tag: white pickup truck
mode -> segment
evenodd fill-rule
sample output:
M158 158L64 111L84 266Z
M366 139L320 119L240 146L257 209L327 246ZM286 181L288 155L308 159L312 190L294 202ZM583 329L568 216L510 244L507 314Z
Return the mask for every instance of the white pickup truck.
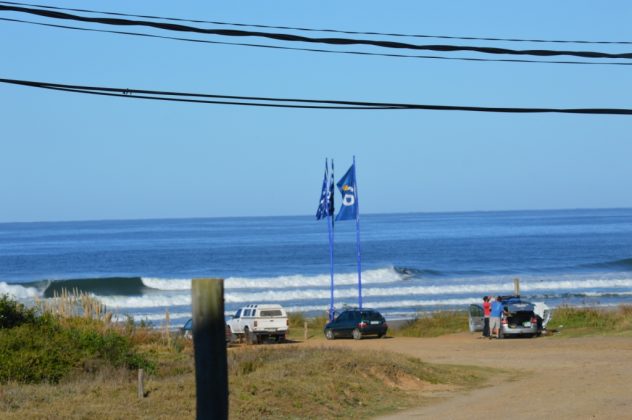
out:
M240 308L227 322L234 340L243 341L244 338L248 344L256 344L270 338L274 338L275 341L280 342L285 340L288 329L288 319L287 314L283 308L277 304L253 304Z

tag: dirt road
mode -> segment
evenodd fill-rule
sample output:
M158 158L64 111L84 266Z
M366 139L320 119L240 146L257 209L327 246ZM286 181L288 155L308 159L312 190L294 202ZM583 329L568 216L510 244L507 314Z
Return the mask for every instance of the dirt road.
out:
M505 418L518 419L550 418L561 419L632 419L632 337L600 337L566 338L541 337L532 339L489 340L467 333L437 338L399 338L352 340L338 340L319 343L336 347L340 346L358 349L370 349L392 351L414 356L428 362L496 367L516 371L517 375L498 375L490 378L486 386L467 392L455 392L435 398L432 403L380 419L407 419L428 418L473 419Z

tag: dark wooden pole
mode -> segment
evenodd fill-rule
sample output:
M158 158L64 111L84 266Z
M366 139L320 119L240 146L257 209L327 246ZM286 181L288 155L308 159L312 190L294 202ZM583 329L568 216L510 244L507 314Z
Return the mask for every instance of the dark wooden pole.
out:
M520 296L520 282L519 278L514 278L514 295L519 296Z
M193 279L192 284L192 300L193 322L192 328L195 360L196 394L196 416L197 420L208 419L228 419L228 383L224 309L223 284L223 279Z

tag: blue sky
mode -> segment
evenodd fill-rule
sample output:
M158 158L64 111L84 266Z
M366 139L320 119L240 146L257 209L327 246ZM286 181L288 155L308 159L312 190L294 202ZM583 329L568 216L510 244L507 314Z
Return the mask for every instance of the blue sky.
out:
M535 209L632 206L628 185L632 177L632 116L522 115L427 111L341 111L270 109L152 102L47 91L0 84L0 222L140 218L290 215L314 214L318 202L325 156L336 159L336 177L342 176L356 155L360 205L362 213ZM513 107L631 107L632 68L625 66L586 66L471 62L353 56L201 44L62 30L0 21L0 77L76 84L241 95ZM352 30L468 36L632 41L632 3L625 1L598 2L590 1L535 1L518 4L504 1L386 2L369 1L271 2L75 1L56 0L49 5L221 21ZM632 46L502 43L454 41L466 45L631 52ZM0 16L43 21L50 20L1 11ZM406 40L418 43L447 43L437 39ZM238 43L234 38L207 38ZM476 56L472 53L456 53L449 56Z

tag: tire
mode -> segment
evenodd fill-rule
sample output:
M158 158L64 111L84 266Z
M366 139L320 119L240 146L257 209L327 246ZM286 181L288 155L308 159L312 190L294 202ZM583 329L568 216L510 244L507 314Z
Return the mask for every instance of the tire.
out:
M357 340L361 340L362 338L362 334L359 329L358 330L357 328L352 331L352 335L353 339Z
M286 338L286 336L284 335L276 335L275 338L275 342L280 343L281 343L285 342Z
M333 340L335 339L335 335L333 331L331 329L327 329L325 332L325 336L327 340Z
M377 338L380 338L384 337L385 334L383 333L378 333L377 336Z

